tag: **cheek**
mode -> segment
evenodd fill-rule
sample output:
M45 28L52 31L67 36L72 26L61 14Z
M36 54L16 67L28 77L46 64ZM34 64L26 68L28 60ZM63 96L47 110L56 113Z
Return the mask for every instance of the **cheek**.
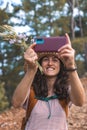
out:
M42 65L43 72L44 71L46 71L46 65Z
M56 67L56 70L58 74L60 70L60 65L59 63Z
M46 73L47 62L46 64L46 62L42 62L41 67L42 65L43 72Z
M42 66L43 69L47 64L48 63L42 62L41 66Z

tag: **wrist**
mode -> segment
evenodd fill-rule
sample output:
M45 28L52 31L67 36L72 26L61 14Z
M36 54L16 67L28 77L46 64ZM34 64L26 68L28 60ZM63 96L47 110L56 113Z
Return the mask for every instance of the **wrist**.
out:
M77 71L77 67L75 66L76 67L68 68L64 68L64 71L69 72Z
M31 76L36 74L37 70L38 69L33 69L29 68L26 73L27 75Z

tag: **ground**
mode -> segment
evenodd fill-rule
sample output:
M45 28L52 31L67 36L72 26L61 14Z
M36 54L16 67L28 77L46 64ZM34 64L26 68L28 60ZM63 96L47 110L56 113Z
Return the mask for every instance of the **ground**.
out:
M12 107L8 110L7 110L4 112L0 114L0 130L21 130L21 123L23 116L24 118L25 112L22 108L16 109ZM85 104L81 107L77 107L73 105L72 106L70 109L68 121L68 124L69 130L87 130L87 98ZM87 97L87 78L84 78L81 80L85 89L86 95Z

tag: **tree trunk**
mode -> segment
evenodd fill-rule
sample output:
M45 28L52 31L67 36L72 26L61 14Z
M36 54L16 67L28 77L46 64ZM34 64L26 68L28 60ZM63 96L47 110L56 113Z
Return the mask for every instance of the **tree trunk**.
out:
M75 37L75 33L74 28L75 26L74 13L75 0L68 0L68 3L70 7L71 15L71 25L70 23L71 29L71 36L73 40Z
M79 2L80 1L76 0L77 4L78 12L79 18L79 22L80 32L80 36L83 37L83 32L82 23L82 19L80 13Z
M84 55L85 61L85 67L87 71L87 43L85 43L84 45L84 49L85 57Z

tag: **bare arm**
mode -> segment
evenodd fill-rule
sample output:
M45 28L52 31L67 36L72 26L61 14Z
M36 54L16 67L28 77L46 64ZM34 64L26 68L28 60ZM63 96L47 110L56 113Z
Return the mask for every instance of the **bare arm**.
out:
M25 75L21 81L18 85L13 95L12 102L12 103L14 107L18 107L22 105L24 102L27 96L28 96L29 90L31 86L35 75L35 71L33 70L28 70Z
M25 75L21 81L18 85L13 95L12 102L12 103L14 107L18 107L22 105L27 97L29 93L29 90L31 86L35 75L37 71L38 66L37 66L35 61L36 61L38 57L37 56L37 55L32 48L36 45L34 44L32 44L26 51L24 54L24 58L27 63L27 69Z
M82 106L84 104L85 100L85 94L83 86L76 71L72 71L74 72L69 72L70 81L71 89L70 94L70 98L73 103L78 106Z
M67 71L69 72L69 76L71 88L70 93L70 98L73 103L78 106L82 106L85 101L85 94L83 86L78 75L77 71L76 70L74 71ZM76 67L75 64L75 51L73 48L72 49L71 42L68 35L66 33L67 42L68 40L67 44L59 49L59 58L61 59L65 66L67 70L73 69L72 70Z

